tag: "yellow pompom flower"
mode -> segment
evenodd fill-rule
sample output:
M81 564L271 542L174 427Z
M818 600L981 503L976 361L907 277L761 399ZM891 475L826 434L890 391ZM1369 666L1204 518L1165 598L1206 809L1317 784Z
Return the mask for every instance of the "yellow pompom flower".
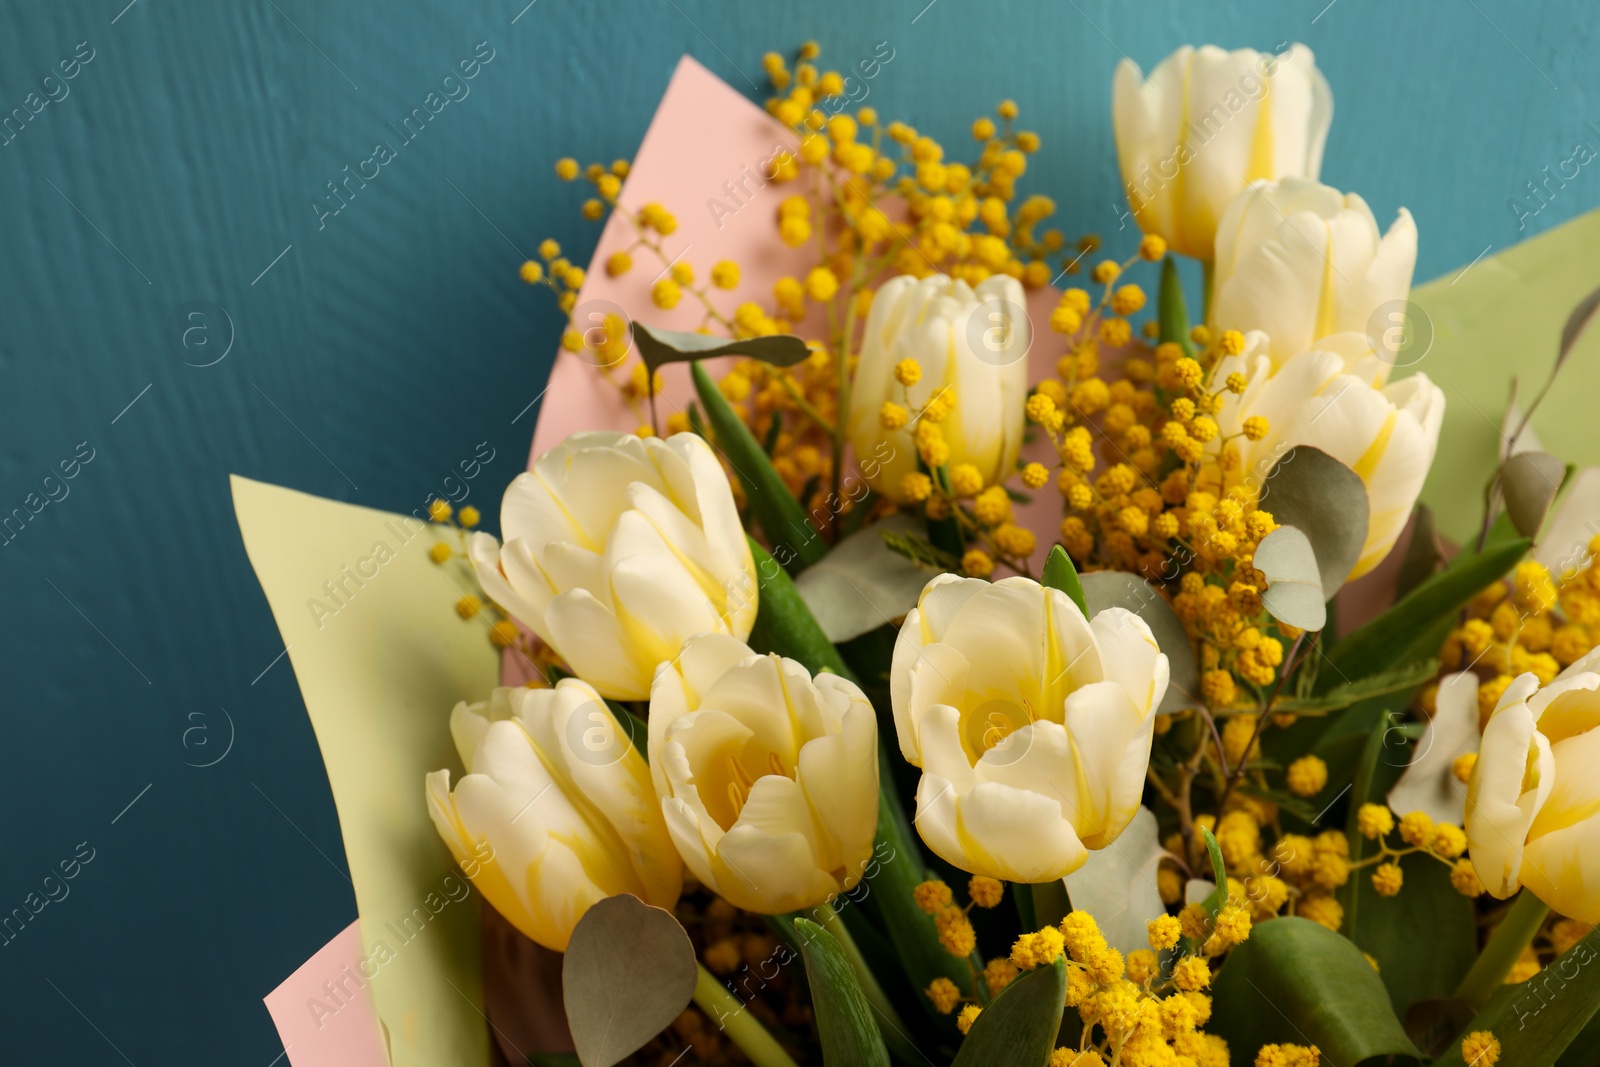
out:
M631 269L633 262L631 255L625 251L617 251L609 256L606 261L605 269L608 276L615 277L622 275Z
M950 468L949 474L951 489L955 496L963 498L973 496L983 488L983 477L975 465L962 463Z
M714 265L711 272L711 278L713 285L720 289L731 290L738 285L740 278L740 269L737 263L729 260L721 260Z
M1024 467L1020 476L1023 483L1028 489L1040 489L1049 481L1050 471L1043 465L1036 462L1031 462Z
M964 1035L968 1033L979 1015L982 1009L976 1005L968 1005L963 1007L957 1019L957 1026L960 1033Z
M920 364L914 359L908 358L899 361L894 368L894 376L900 384L909 387L914 385L921 379L922 371Z
M429 556L431 560L437 564L442 564L448 561L452 556L452 548L448 543L440 541L434 544L429 550Z
M458 517L458 521L462 527L470 528L477 526L481 518L481 516L477 508L469 505L459 510Z
M1010 956L1011 961L1021 969L1028 970L1051 963L1062 955L1066 942L1060 930L1054 927L1047 927L1036 932L1023 934L1014 943Z
M1286 782L1290 791L1296 795L1303 797L1312 797L1321 792L1327 782L1328 772L1325 762L1312 754L1295 760L1289 766L1286 773Z
M1461 1042L1461 1056L1469 1067L1495 1067L1501 1053L1501 1044L1491 1031L1472 1031Z
M1151 262L1158 261L1165 256L1167 249L1165 240L1158 235L1148 233L1141 241L1139 248L1139 254L1142 259Z
M891 401L886 401L880 409L879 421L881 426L887 430L895 430L904 427L909 420L909 413L906 408Z
M1392 862L1379 865L1374 871L1371 880L1374 888L1381 896L1390 897L1397 895L1403 885L1403 872L1398 864Z
M930 497L932 490L932 482L928 475L920 472L909 472L902 478L899 488L901 496L909 502L914 503L926 500Z
M1366 803L1359 808L1357 814L1357 829L1367 839L1374 840L1388 834L1394 827L1393 814L1387 806L1373 803Z
M1004 890L1004 883L996 879L981 875L975 875L970 879L968 889L970 898L973 904L982 908L993 908L1001 902Z
M962 998L960 990L949 978L940 977L933 980L927 988L925 992L936 1011L942 1014L948 1014L953 1011Z
M995 564L992 558L980 548L969 548L963 555L961 561L962 570L967 574L973 577L982 578L989 577L993 572Z
M435 498L428 503L428 511L430 520L437 523L447 522L453 514L453 507L444 498Z
M571 158L561 158L555 162L555 172L559 179L565 181L575 180L579 172L579 166L576 160Z
M464 620L473 618L480 612L482 605L481 601L477 596L469 594L460 598L455 605L455 612Z
M914 901L919 909L930 915L937 915L951 905L953 898L949 885L941 881L930 880L919 884L913 890Z
M1170 949L1176 946L1181 935L1181 925L1175 917L1168 915L1161 915L1147 923L1148 940L1151 947L1158 950Z
M964 910L951 905L935 916L936 931L941 945L952 955L959 958L968 957L976 948L976 937L974 929Z
M664 309L671 309L677 305L681 298L681 290L679 285L673 278L667 277L657 281L652 288L652 301L658 307Z
M807 294L815 301L823 302L832 299L837 292L839 287L838 279L831 269L819 266L808 272L805 283Z
M1453 888L1461 895L1474 898L1483 895L1485 889L1470 859L1462 858L1452 865L1450 872L1450 880Z
M542 266L537 262L530 260L524 262L519 270L519 277L528 284L538 284L545 278Z
M1432 839L1435 827L1432 818L1422 811L1414 811L1402 817L1399 821L1399 831L1402 838L1407 844L1418 847L1424 846Z

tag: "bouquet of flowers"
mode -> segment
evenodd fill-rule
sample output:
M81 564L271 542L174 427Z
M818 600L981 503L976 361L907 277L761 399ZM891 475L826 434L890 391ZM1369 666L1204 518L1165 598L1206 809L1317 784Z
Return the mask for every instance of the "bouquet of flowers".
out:
M449 580L456 614L505 656L503 686L463 692L361 746L368 762L410 753L391 781L343 763L357 743L312 698L310 651L294 658L334 781L354 873L438 868L440 840L485 907L442 933L407 982L447 981L474 1012L461 1032L422 1033L462 1005L415 995L404 1012L386 959L368 971L392 1062L673 1063L1199 1067L1423 1062L1511 1067L1593 1062L1600 939L1600 549L1594 488L1559 495L1570 471L1534 441L1527 422L1549 386L1507 416L1499 465L1459 491L1483 496L1482 529L1463 547L1447 545L1418 499L1439 443L1446 394L1413 366L1427 351L1409 317L1418 230L1404 209L1385 231L1362 199L1317 181L1333 98L1308 49L1181 48L1146 77L1128 60L1114 74L1113 125L1134 231L1071 239L1052 226L1053 201L1021 191L1039 141L1010 100L974 123L963 154L863 103L889 47L837 72L810 46L766 58L767 115L733 114L773 150L714 191L693 244L674 241L684 209L635 190L641 164L556 162L559 179L589 186L582 214L607 226L589 271L548 240L520 271L571 314L528 470L509 481L492 536L463 492L432 496L426 565ZM455 635L416 645L404 670L449 685L462 624ZM1558 371L1600 302L1597 292L1574 311L1558 344ZM363 947L388 946L358 882ZM267 548L241 495L241 521L259 570ZM356 810L381 810L392 833L354 827ZM410 639L387 614L382 647Z

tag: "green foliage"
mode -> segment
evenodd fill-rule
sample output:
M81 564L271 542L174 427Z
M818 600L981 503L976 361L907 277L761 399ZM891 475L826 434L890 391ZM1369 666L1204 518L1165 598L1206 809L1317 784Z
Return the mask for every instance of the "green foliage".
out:
M1042 585L1064 592L1087 617L1089 613L1083 585L1070 558L1060 544L1050 550L1042 574Z
M715 439L715 446L729 463L744 489L752 517L773 544L781 562L797 571L816 562L827 552L827 545L808 521L805 512L776 471L761 444L733 410L700 362L690 364L693 381Z
M1318 679L1318 692L1326 692L1335 686L1434 656L1447 633L1453 615L1477 593L1506 574L1523 556L1532 543L1524 538L1518 538L1486 547L1482 553L1462 554L1447 569L1428 578L1381 615L1328 648Z
M1066 985L1066 965L1059 957L1052 965L1037 968L1013 980L978 1017L963 1042L951 1067L1044 1067L1055 1045L1063 1014Z
M1374 1057L1423 1058L1401 1027L1381 979L1352 942L1318 924L1298 917L1280 917L1255 926L1248 941L1233 948L1213 983L1213 1015L1206 1029L1227 1039L1235 1063L1249 1064L1262 1045L1273 1043L1315 1044L1331 1067L1352 1067Z
M837 940L820 926L804 918L797 918L794 922L811 992L824 1063L828 1067L888 1067L889 1059L871 1007L857 980L850 962Z

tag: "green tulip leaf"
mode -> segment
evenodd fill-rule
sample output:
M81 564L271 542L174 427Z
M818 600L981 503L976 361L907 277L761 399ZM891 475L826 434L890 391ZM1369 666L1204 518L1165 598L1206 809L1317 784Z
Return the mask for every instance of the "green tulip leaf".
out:
M1392 898L1379 895L1371 882L1371 868L1353 873L1338 895L1345 912L1341 933L1378 961L1379 973L1397 1013L1409 1019L1411 1005L1423 1000L1448 997L1455 991L1479 950L1474 904L1452 888L1448 868L1430 856L1414 853L1399 860L1404 880L1401 892ZM1398 719L1385 713L1368 734L1352 783L1347 823L1351 863L1365 861L1378 847L1357 831L1358 812L1363 803L1382 803L1411 761L1412 743ZM1418 931L1426 931L1428 951L1417 951Z
M1037 968L1016 978L982 1011L963 1041L952 1067L1044 1067L1055 1045L1063 1014L1066 989L1066 965L1059 957L1052 965Z
M1502 464L1498 473L1498 485L1510 520L1518 533L1529 538L1536 537L1566 477L1566 465L1558 458L1543 451L1527 451L1510 456Z
M811 992L824 1064L828 1067L889 1067L889 1058L871 1007L856 978L851 964L837 940L820 926L803 918L796 918L794 922Z
M784 567L799 570L820 560L827 551L827 545L809 522L803 509L773 467L770 459L749 429L733 410L702 364L691 363L691 372L696 390L708 418L717 448L732 468L742 485L752 514L773 547L773 553Z
M1178 343L1186 356L1193 356L1193 348L1190 336L1190 323L1184 295L1175 260L1169 254L1163 261L1158 293L1157 311L1160 342Z
M1320 631L1327 623L1326 597L1323 588L1319 561L1311 542L1304 532L1294 526L1284 525L1274 530L1258 543L1254 556L1253 564L1266 578L1268 585L1261 595L1262 604L1274 618L1306 631Z
M1600 1008L1600 966L1594 966L1600 955L1600 929L1595 929L1527 982L1499 986L1464 1031L1435 1062L1437 1067L1468 1067L1461 1054L1460 1037L1475 1031L1490 1031L1501 1043L1501 1054L1496 1067L1551 1067L1570 1048L1580 1054L1572 1063L1593 1064L1595 1046L1580 1047L1576 1040Z
M693 998L698 974L696 954L686 932L672 913L646 904L630 894L620 894L593 904L574 927L562 967L562 989L567 1018L576 1051L584 1067L609 1067L622 1061L671 1024Z
M1056 544L1049 553L1041 575L1041 584L1049 588L1055 589L1067 595L1085 616L1090 616L1084 589L1077 572L1070 558L1062 546Z
M1214 889L1201 904L1214 919L1227 899L1228 891L1226 867L1218 841L1209 829L1200 827L1212 869Z
M740 355L781 367L793 366L809 356L810 348L802 338L790 335L775 335L735 340L700 333L658 330L634 321L632 325L633 337L641 358L652 376L663 365L676 362L687 362L724 356Z
M1434 656L1454 622L1453 615L1480 591L1506 574L1524 555L1532 543L1524 537L1498 541L1492 536L1484 552L1459 554L1444 570L1427 579L1383 613L1329 647L1318 671L1317 690L1324 693L1335 686Z
M1381 979L1351 941L1312 921L1296 917L1280 917L1255 925L1247 941L1233 948L1213 983L1213 1015L1206 1029L1227 1039L1235 1063L1251 1063L1262 1045L1276 1043L1315 1044L1331 1067L1352 1067L1373 1057L1398 1056L1420 1061L1421 1055L1402 1029Z
M1092 571L1078 576L1086 604L1086 613L1090 618L1110 607L1120 607L1139 615L1150 629L1161 651L1167 656L1169 665L1169 685L1158 712L1169 713L1197 706L1199 702L1199 671L1195 655L1186 630L1164 595L1144 578L1121 571Z
M1369 500L1363 481L1352 469L1317 448L1300 445L1281 458L1266 477L1260 504L1280 526L1294 526L1307 537L1317 560L1323 599L1331 598L1344 583L1359 560L1367 536L1369 517Z

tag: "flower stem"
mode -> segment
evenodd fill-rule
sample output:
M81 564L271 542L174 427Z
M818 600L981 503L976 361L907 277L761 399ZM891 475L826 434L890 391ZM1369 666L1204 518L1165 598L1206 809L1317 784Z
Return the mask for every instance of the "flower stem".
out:
M821 924L839 943L854 971L862 991L869 1003L881 1015L880 1027L887 1046L894 1049L909 1062L914 1062L921 1052L910 1042L905 1025L860 951L842 918L830 903L825 903L812 911Z
M1455 997L1468 1001L1475 1008L1481 1007L1495 989L1504 982L1507 975L1540 929L1549 911L1548 905L1524 889L1516 898L1458 988Z
M702 965L698 967L698 974L693 1000L723 1031L730 1040L739 1048L755 1067L796 1067L795 1063L763 1026L727 988Z

